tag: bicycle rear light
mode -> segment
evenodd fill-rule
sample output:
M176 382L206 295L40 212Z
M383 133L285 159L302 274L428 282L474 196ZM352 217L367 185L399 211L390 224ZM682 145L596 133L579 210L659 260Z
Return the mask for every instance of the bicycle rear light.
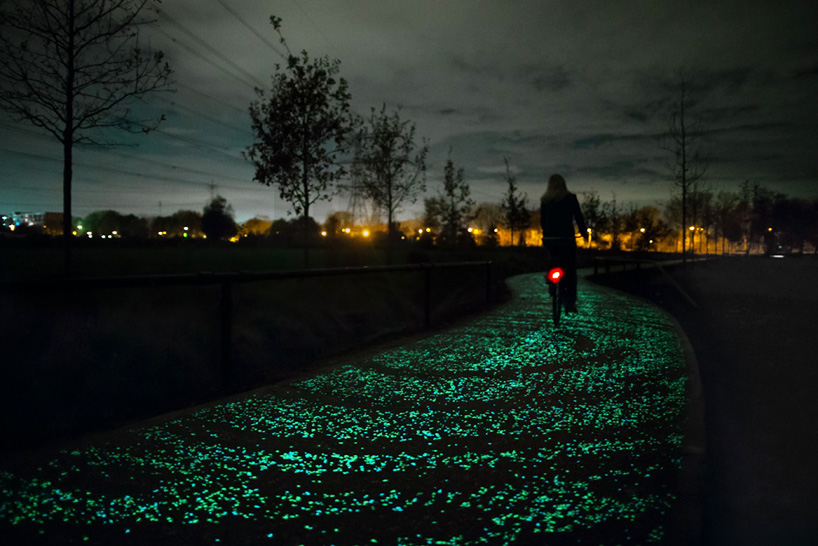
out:
M552 269L548 272L548 277L550 281L554 283L558 283L562 277L563 277L564 273L562 269L557 267Z

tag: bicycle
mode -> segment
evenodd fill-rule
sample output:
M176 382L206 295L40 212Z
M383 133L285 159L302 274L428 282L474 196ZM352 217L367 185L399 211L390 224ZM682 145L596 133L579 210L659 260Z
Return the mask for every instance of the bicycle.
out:
M548 286L549 292L552 299L552 319L555 327L559 327L561 313L563 308L566 304L567 300L565 284L559 284L565 274L557 254L553 254L549 257L551 262L551 266L545 276L545 281ZM563 241L567 239L559 237L543 237L543 243L547 240L556 241Z
M564 285L560 285L560 281L564 275L563 269L559 267L554 267L544 276L549 289L549 293L552 299L552 319L555 327L559 327L561 311L566 298Z

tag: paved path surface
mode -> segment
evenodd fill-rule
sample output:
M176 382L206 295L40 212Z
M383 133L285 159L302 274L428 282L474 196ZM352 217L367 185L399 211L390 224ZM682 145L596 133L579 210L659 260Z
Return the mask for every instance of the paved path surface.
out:
M541 275L525 275L509 281L516 296L510 303L469 323L367 358L347 362L314 376L184 412L131 429L111 432L69 448L0 464L0 540L4 544L71 543L90 544L628 544L664 543L679 507L677 482L682 454L686 388L685 355L679 335L666 315L648 303L580 281L581 314L568 317L557 331L549 324L547 296Z

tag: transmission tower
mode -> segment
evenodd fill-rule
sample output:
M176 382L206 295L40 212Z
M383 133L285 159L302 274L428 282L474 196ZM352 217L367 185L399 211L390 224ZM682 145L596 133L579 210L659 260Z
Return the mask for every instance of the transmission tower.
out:
M363 188L360 184L354 183L345 187L349 192L349 200L347 210L351 215L354 223L356 225L366 224L368 222L366 206Z

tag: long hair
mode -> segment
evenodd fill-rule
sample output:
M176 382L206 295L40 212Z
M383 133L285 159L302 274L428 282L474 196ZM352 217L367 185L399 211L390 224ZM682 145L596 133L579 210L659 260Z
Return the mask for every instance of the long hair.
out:
M561 200L565 197L570 194L567 188L564 178L558 174L552 174L548 180L546 190L541 199L544 202L556 202Z

